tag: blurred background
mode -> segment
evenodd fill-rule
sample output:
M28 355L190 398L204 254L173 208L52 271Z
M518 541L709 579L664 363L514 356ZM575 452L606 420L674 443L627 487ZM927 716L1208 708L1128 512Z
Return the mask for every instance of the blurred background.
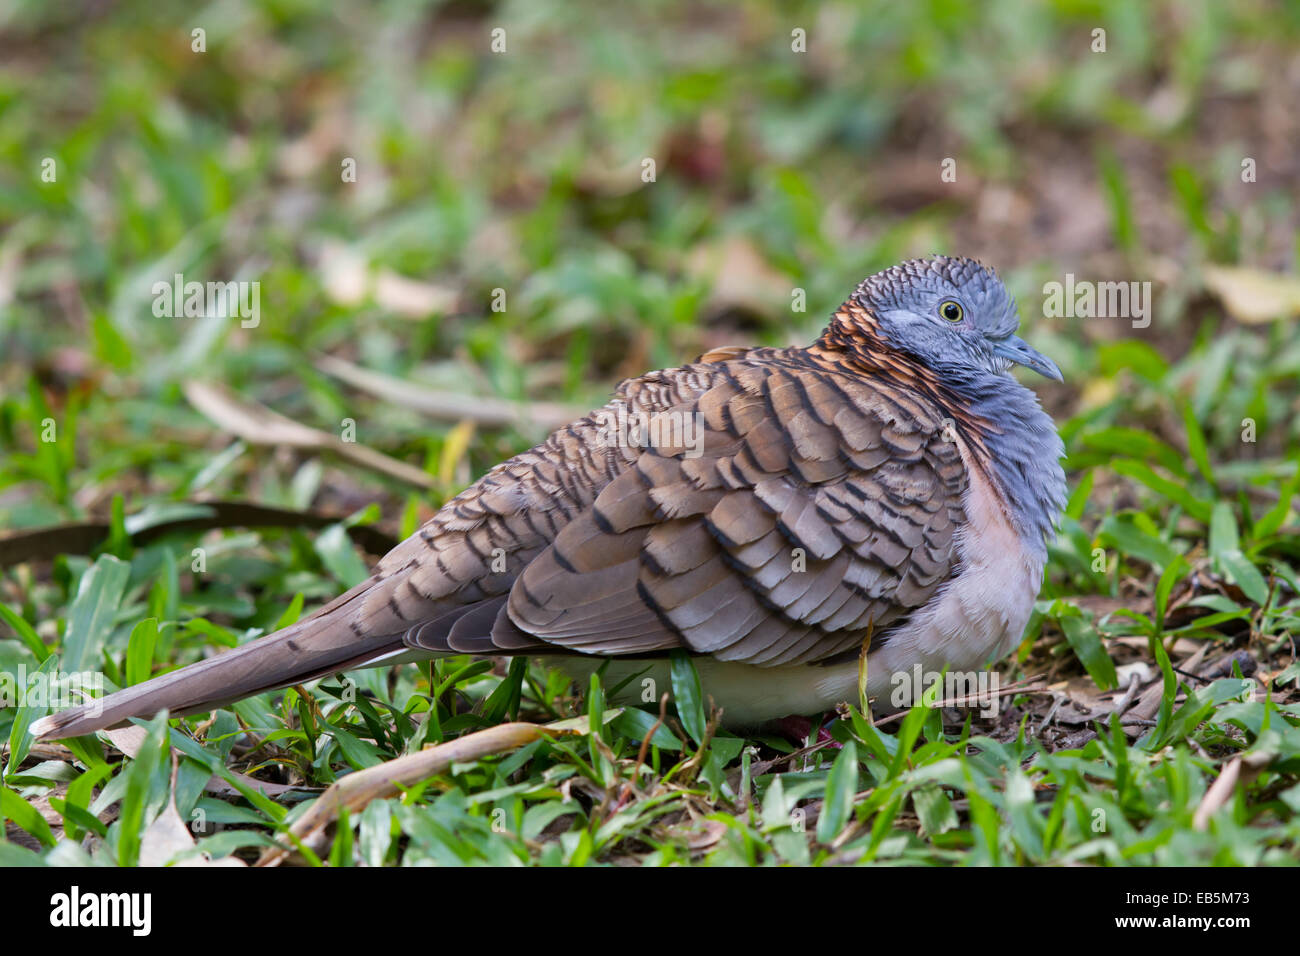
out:
M906 257L938 252L975 256L1000 271L1020 301L1026 338L1060 362L1067 384L1033 381L1068 439L1076 548L1062 543L1052 577L1060 591L1120 589L1119 577L1086 567L1090 544L1169 536L1208 480L1225 496L1267 507L1294 472L1300 433L1300 242L1300 4L1277 2L1025 2L797 3L394 2L345 6L294 1L0 3L0 527L11 530L110 515L116 497L128 514L174 499L221 498L346 515L377 501L364 520L403 534L490 465L540 439L551 426L600 403L620 378L687 361L714 345L807 343L861 278ZM1067 277L1153 283L1153 322L1139 330L1127 320L1044 317L1043 285ZM155 316L153 284L184 280L260 282L260 320ZM337 445L339 437L394 460L376 468ZM268 615L232 597L225 608L245 623ZM339 555L326 569L345 580L365 569ZM1213 457L1214 479L1192 465ZM51 419L59 440L39 440Z

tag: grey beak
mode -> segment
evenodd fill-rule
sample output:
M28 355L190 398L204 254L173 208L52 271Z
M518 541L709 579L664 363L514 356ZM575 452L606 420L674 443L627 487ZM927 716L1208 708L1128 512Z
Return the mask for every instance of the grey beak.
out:
M993 343L993 352L1013 363L1035 371L1050 379L1063 382L1063 376L1056 363L1032 348L1019 337L1014 335Z

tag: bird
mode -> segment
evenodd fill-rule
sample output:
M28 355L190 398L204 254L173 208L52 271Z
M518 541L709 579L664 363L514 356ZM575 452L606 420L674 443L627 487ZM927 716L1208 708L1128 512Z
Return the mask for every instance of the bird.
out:
M274 633L35 722L37 739L71 738L166 710L173 717L207 712L236 700L351 669L459 654L539 658L582 679L602 667L609 687L639 673L667 688L674 655L686 653L726 727L759 728L787 716L824 713L864 692L877 699L915 668L929 674L985 668L1007 654L1025 631L1066 496L1062 440L1035 393L1010 374L1017 365L1062 382L1059 366L1020 338L1017 304L994 271L971 258L935 255L902 262L862 280L809 347L723 347L687 364L623 381L605 405L491 469L378 561L369 577L303 619Z

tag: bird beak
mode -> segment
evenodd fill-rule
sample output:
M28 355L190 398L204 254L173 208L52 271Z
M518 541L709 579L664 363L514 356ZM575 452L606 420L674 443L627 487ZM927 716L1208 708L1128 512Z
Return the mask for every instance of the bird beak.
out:
M1018 336L1012 335L1005 339L993 342L993 350L995 354L1013 363L1035 371L1046 377L1063 383L1063 376L1056 363L1032 348Z

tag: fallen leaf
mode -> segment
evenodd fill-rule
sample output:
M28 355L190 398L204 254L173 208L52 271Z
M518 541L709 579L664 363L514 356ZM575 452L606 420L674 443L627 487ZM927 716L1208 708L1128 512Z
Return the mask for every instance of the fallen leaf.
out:
M188 380L183 387L184 393L193 406L218 426L254 444L284 446L316 451L327 451L359 465L424 488L432 488L436 480L426 472L355 442L347 442L331 434L294 421L252 401L240 398L222 385Z
M366 369L329 355L322 355L315 361L318 369L364 392L402 406L448 421L469 421L489 427L505 427L531 424L550 429L564 425L586 413L587 409L583 407L541 402L518 403L498 398L468 395L432 389Z
M1239 321L1249 324L1262 324L1281 318L1293 318L1300 314L1300 276L1272 272L1246 267L1224 266L1206 266L1204 270L1205 284L1223 303L1228 312Z
M141 838L138 864L143 867L163 867L179 855L195 849L197 844L178 812L175 803L175 787L179 763L179 753L173 749L172 754L171 796L162 811L146 829ZM247 865L233 856L215 859L203 854L194 853L176 862L175 866L196 867L216 866L220 867L229 866L242 867Z
M712 282L707 308L713 312L736 308L760 314L772 314L778 310L789 311L794 286L787 277L772 267L749 240L733 235L719 243L697 246L687 257L687 271L692 275Z
M127 756L134 758L142 745L146 734L144 728L138 725L100 731L114 747ZM226 768L230 776L254 790L259 790L267 796L278 796L288 792L316 792L320 788L306 787L299 787L263 781ZM205 791L217 795L239 796L239 790L219 775L213 775L204 786ZM173 759L183 756L177 748L170 748Z
M369 268L367 260L352 248L343 243L331 240L322 246L318 267L323 288L329 298L337 304L349 307L360 305L365 299L369 288Z
M375 281L374 297L377 304L405 318L420 319L432 314L451 312L459 299L456 291L445 287L399 275L391 270L383 269L378 274Z
M488 755L515 750L558 730L533 724L515 722L491 727L349 774L333 784L301 813L291 827L291 832L300 841L309 845L323 838L327 827L337 817L340 808L345 806L353 813L359 813L371 801L397 795L402 787L408 787L444 771L454 763L474 761ZM266 850L255 864L260 867L279 865L291 851L292 843L282 838L280 847Z
M1213 813L1225 805L1231 799L1241 775L1242 760L1239 756L1234 758L1222 768L1218 777L1208 789L1194 814L1192 826L1196 831L1204 831L1207 827L1209 819Z
M329 240L322 244L317 267L323 289L332 302L347 307L359 306L370 296L380 306L404 318L421 319L433 314L450 312L458 302L458 292L445 286L402 275L388 268L373 269L369 260L354 247L336 240Z

